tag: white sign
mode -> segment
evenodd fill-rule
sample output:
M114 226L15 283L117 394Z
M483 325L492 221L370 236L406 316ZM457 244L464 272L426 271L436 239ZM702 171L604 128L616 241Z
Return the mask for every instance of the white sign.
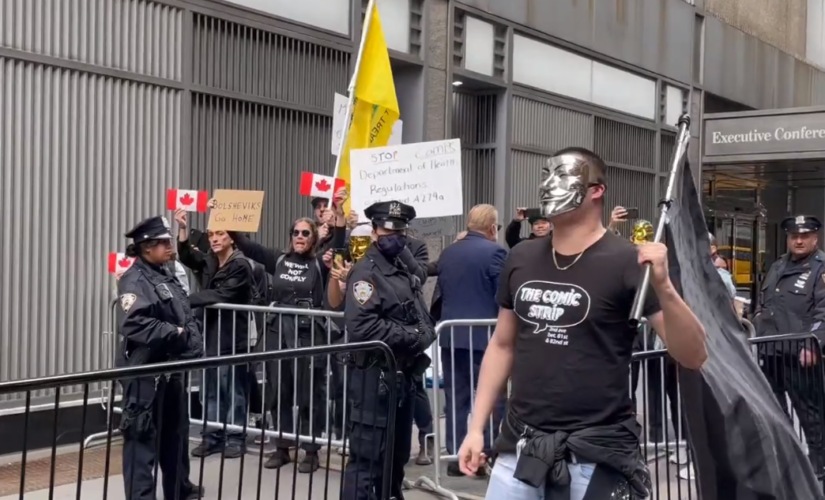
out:
M334 102L333 121L333 129L331 145L331 153L335 156L337 156L344 133L344 128L346 120L346 110L348 103L348 98L335 92ZM399 119L394 123L388 146L402 145L402 133L403 127L402 120Z
M454 219L447 217L441 217L437 218L416 218L410 224L409 234L419 239L433 239L453 236L455 233L455 226Z
M377 202L395 200L414 206L418 217L426 218L459 215L463 213L461 155L460 139L355 150L350 151L351 183L351 197L352 209L362 214L364 209Z

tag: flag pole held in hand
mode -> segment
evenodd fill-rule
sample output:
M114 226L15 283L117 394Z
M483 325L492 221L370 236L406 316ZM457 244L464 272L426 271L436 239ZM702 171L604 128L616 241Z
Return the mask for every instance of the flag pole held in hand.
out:
M677 124L678 132L670 169L666 191L659 203L660 210L653 241L657 243L661 242L664 234L668 211L672 204L675 184L685 157L690 137L689 130L691 121L689 115L683 114L679 119ZM650 284L651 270L651 263L645 263L641 279L636 291L629 321L631 327L636 328L640 323L643 313L645 301Z

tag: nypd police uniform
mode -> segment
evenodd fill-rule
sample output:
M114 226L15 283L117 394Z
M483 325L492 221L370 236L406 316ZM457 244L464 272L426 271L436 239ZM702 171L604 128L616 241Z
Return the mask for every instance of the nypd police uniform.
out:
M120 429L124 438L123 457L123 475L127 500L156 500L153 474L156 461L161 471L164 498L195 499L202 492L189 481L188 441L189 419L184 376L178 373L155 377L145 377L123 380L123 408ZM138 255L133 265L123 274L118 283L121 353L118 366L133 366L199 357L203 354L203 341L183 287L165 265L147 262L140 254L140 245L153 240L172 240L168 225L163 217L153 217L140 223L124 236L133 239Z
M365 210L366 216L372 220L373 226L392 230L391 237L399 250L395 258L376 241L369 247L364 257L355 264L348 277L345 307L345 322L349 340L353 342L376 340L384 342L391 348L397 360L398 397L393 434L388 436L388 388L385 381L386 368L377 357L356 357L350 373L349 396L352 406L349 417L347 437L350 443L350 459L345 470L343 500L365 500L382 497L383 466L386 460L392 460L392 472L388 496L400 500L404 498L401 489L405 465L410 457L414 403L414 379L425 371L431 360L423 353L435 339L434 324L426 309L421 291L421 280L412 273L398 256L406 249L406 242L403 232L415 215L415 209L398 201L376 203ZM393 456L385 456L388 440L392 440Z
M815 249L812 253L800 259L792 259L790 254L785 254L772 265L762 285L755 318L757 336L764 336L811 332L819 338L821 344L825 338L825 252ZM780 343L760 344L759 349L760 365L783 409L787 412L785 393L789 396L805 434L811 460L818 473L822 472L825 467L825 443L823 439L823 386L820 348L818 364L811 366L801 366L800 359L801 342ZM820 220L806 215L786 218L782 223L782 228L788 233L817 232L821 227Z

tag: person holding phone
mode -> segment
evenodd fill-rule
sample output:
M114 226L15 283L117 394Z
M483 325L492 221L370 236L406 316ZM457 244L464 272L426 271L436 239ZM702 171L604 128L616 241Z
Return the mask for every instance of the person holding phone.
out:
M612 211L608 229L619 236L620 234L617 228L618 224L627 221L635 220L639 218L639 209L634 207L632 208L626 208L622 206L615 206Z
M541 210L537 208L527 208L521 207L516 209L516 214L514 218L508 225L505 232L505 241L510 248L514 247L526 238L520 238L521 226L522 221L527 220L531 227L531 234L525 239L530 240L536 238L546 236L550 234L552 227L548 219L541 214Z

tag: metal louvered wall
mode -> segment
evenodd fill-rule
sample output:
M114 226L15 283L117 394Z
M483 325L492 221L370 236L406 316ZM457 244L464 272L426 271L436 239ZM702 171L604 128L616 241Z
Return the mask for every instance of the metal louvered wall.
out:
M332 175L335 158L329 152L334 92L346 94L350 53L344 50L292 38L279 34L195 13L193 39L193 81L197 87L192 96L192 114L191 169L184 177L199 189L253 189L266 191L261 228L254 238L269 246L284 246L288 240L288 229L294 219L313 214L308 199L298 194L300 172L309 171ZM233 93L228 97L209 95L215 91ZM200 217L201 228L205 221Z
M273 247L285 244L288 221L312 213L307 200L297 195L298 177L303 170L332 174L334 158L329 152L334 92L345 93L352 47L350 39L312 38L291 32L288 24L271 18L240 15L238 8L220 3L209 7L173 0L0 0L0 208L0 229L0 381L98 369L109 366L107 306L115 294L115 282L107 271L107 253L125 250L123 234L141 218L165 213L165 190L170 187L211 190L217 188L261 189L268 192L259 240ZM194 221L203 228L203 217Z
M2 242L0 246L0 311L0 381L104 368L109 362L105 347L110 345L103 335L114 283L107 271L107 253L124 249L123 232L134 222L163 208L164 188L177 184L181 152L181 91L172 87L182 74L181 38L183 14L177 9L141 1L85 1L6 0L0 3L0 102L0 182ZM170 81L170 86L154 85L71 69L72 61ZM42 56L27 62L28 53Z
M656 204L659 197L657 178L662 178L660 173L666 173L668 166L661 166L661 160L657 155L657 133L653 124L647 127L600 116L594 112L572 109L549 99L545 101L536 96L516 94L513 98L512 156L510 171L513 201L511 211L517 206L537 207L538 187L542 168L548 157L561 148L574 146L588 148L601 157L608 166L606 174L608 185L605 197L605 221L609 220L609 214L614 206L638 207L642 218L654 221ZM673 147L673 137L669 136L671 149L667 150L667 136L662 136L659 156L668 158Z
M453 99L452 128L454 137L460 138L462 147L462 172L464 215L475 205L485 203L494 204L494 186L498 95L482 93L481 94L453 91ZM466 225L465 217L459 215L456 226L461 231Z

